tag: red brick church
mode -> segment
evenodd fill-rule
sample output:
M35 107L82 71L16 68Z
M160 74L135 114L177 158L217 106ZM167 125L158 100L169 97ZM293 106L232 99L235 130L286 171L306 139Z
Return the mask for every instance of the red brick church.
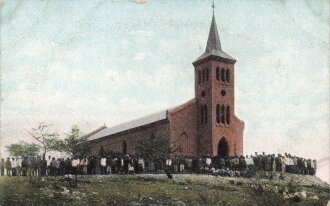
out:
M85 135L90 142L90 153L97 155L101 147L106 151L127 154L133 154L137 145L144 141L149 141L155 138L169 138L174 144L180 148L175 155L186 156L212 156L221 155L226 156L241 155L243 152L243 138L244 122L236 117L235 112L235 64L236 60L223 51L221 45L216 23L214 15L213 16L206 47L204 53L192 63L194 67L195 75L195 97L179 106L116 126L108 128L104 126L90 133Z

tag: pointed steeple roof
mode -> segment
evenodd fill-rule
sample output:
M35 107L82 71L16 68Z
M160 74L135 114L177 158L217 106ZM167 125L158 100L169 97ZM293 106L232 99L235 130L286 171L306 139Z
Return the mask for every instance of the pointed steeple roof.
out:
M221 44L215 19L214 14L213 15L210 29L207 43L205 51L197 60L192 63L195 65L209 59L221 59L228 62L233 63L237 62L236 61L234 58L222 51Z
M221 51L221 45L219 36L215 19L214 15L213 13L212 21L209 33L207 44L205 52L209 52L213 50Z

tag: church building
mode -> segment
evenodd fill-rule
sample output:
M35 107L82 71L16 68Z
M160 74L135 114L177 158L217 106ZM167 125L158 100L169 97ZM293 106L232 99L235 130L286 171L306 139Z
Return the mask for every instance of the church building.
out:
M102 147L104 151L111 151L116 153L129 154L134 154L136 146L145 141L150 141L156 138L167 138L179 148L174 155L181 156L215 156L219 155L226 156L243 155L243 138L244 122L236 117L235 112L235 62L237 61L222 50L221 44L214 15L213 16L205 52L193 62L195 77L195 97L179 106L166 110L112 127L108 128L104 126L90 133L85 135L90 143L90 151L92 155L97 155Z

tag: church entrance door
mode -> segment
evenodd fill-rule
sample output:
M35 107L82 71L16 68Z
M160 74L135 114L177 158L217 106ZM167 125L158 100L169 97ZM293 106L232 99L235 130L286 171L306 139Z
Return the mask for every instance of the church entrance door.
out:
M218 155L223 157L228 156L229 156L229 149L228 142L224 136L219 142L218 145Z

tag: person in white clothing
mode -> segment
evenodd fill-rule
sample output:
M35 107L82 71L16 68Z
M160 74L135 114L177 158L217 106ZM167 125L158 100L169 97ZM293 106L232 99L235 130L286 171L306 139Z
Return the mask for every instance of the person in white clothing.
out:
M101 174L106 175L107 173L106 168L107 170L106 158L104 157L102 157L100 161L101 167Z
M12 176L16 176L17 172L16 167L17 169L17 163L15 159L16 158L12 158L11 167L12 172Z
M52 160L51 156L48 156L48 159L46 160L47 164L47 175L50 176L50 164Z
M254 166L253 156L251 154L250 158L247 154L245 159L246 163L246 164L249 169L253 168Z
M72 166L73 174L77 174L77 169L79 164L79 160L77 158L73 158L71 162Z

